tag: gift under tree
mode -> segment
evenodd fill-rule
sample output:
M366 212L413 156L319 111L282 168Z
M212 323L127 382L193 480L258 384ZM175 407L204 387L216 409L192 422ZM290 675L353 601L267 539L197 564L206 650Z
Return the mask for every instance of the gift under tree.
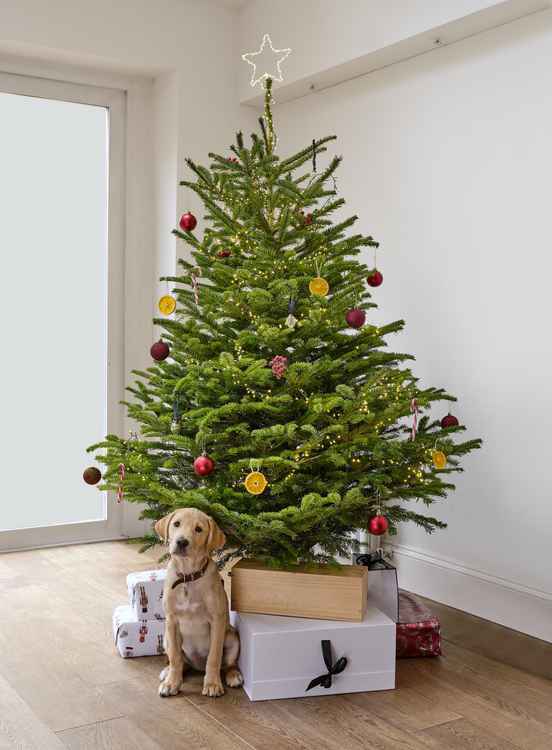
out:
M140 436L128 439L111 434L90 449L106 467L100 489L116 489L126 500L145 504L144 517L154 520L179 507L195 506L215 518L227 536L229 550L275 565L330 560L349 551L355 529L394 534L400 522L414 522L430 532L445 525L425 509L453 489L451 474L461 470L458 459L480 445L480 440L459 441L463 428L451 413L440 420L434 404L455 399L441 388L421 388L408 365L413 356L388 351L386 339L404 328L402 319L379 327L370 322L382 275L372 262L378 242L353 231L357 217L333 220L344 209L333 179L341 159L323 157L334 135L316 140L291 157L279 156L271 106L271 78L265 79L265 114L248 144L239 132L229 155L210 154L209 168L187 160L192 179L180 183L201 198L206 215L183 214L175 234L192 250L189 259L179 260L179 275L168 279L174 288L160 300L159 340L151 346L152 366L136 372L127 413L140 425ZM144 540L148 546L157 541L153 534Z

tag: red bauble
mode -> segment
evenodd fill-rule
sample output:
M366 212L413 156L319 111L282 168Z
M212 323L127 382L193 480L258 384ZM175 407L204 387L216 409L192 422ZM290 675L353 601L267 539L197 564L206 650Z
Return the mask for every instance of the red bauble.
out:
M378 287L382 284L383 280L383 275L377 269L373 269L375 270L367 277L367 282L369 286L374 287Z
M311 213L307 213L304 218L304 224L307 225L311 225L313 221L313 214Z
M441 427L444 429L452 427L455 427L459 425L459 420L453 415L449 413L449 414L444 417L441 421Z
M215 463L209 456L205 455L201 455L195 459L193 464L194 472L199 476L207 476L213 472L215 468Z
M169 356L170 350L169 345L165 342L161 340L153 344L150 349L150 353L153 359L157 361L163 361Z
M373 535L379 536L385 533L388 529L389 523L386 517L380 514L374 516L369 519L368 528L369 532Z
M357 308L353 308L346 313L346 320L347 324L351 327L357 328L361 328L364 324L366 319L366 314L364 310Z
M231 256L231 251L227 249L225 249L218 251L217 254L216 254L218 258L226 258Z
M182 230L187 231L193 231L197 225L197 220L195 216L190 212L186 212L181 216L179 224Z
M101 473L98 468L94 467L89 467L84 470L83 474L83 478L86 483L91 485L95 485L100 481L102 477Z

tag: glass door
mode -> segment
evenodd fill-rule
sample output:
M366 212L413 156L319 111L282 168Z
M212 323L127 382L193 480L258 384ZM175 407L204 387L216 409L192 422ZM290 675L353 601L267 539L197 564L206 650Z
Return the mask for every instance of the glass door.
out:
M2 217L0 224L0 321L3 343L0 393L3 403L0 431L2 478L0 493L0 551L120 537L120 512L113 498L82 482L82 471L90 460L84 449L110 431L120 431L122 418L118 402L122 396L122 290L124 93L21 76L0 74L0 202Z

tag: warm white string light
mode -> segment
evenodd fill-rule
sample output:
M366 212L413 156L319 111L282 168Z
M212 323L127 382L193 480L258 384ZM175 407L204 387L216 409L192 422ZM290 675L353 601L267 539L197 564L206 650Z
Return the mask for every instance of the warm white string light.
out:
M283 82L281 64L290 54L292 50L290 48L284 49L274 49L271 39L269 34L264 34L261 46L257 52L250 52L242 55L242 59L252 66L253 70L250 85L253 87L262 81L268 78L276 81ZM258 76L257 70L262 71Z

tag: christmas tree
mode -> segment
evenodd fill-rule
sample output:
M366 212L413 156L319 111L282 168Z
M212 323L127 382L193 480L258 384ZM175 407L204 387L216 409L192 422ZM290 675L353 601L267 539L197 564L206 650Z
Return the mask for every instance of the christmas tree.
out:
M351 233L356 216L332 223L332 215L345 204L337 195L333 178L341 159L335 156L323 167L321 158L333 136L323 137L287 159L278 156L272 114L271 79L265 80L265 106L259 129L248 146L239 132L230 157L210 153L210 169L187 160L193 178L180 183L198 195L205 207L201 238L195 233L196 217L185 213L175 234L191 247L191 260L179 260L179 276L168 278L175 290L161 300L160 309L169 314L177 302L175 317L156 318L163 336L152 348L153 366L137 372L127 413L140 425L140 437L126 440L113 434L89 448L106 467L101 489L124 489L125 500L144 504L143 517L155 520L180 507L197 507L215 518L227 535L229 553L253 556L273 565L330 560L349 551L355 529L395 533L400 522L412 521L430 532L445 525L413 504L428 506L454 488L449 476L461 470L458 459L480 445L480 440L458 441L463 428L451 414L439 422L429 416L433 402L456 400L442 389L421 387L407 364L414 357L387 351L386 338L404 328L402 319L379 327L370 324L370 310L376 306L368 289L382 284L382 273L358 260L362 253L379 245L372 237ZM153 534L145 539L147 546L157 542Z

